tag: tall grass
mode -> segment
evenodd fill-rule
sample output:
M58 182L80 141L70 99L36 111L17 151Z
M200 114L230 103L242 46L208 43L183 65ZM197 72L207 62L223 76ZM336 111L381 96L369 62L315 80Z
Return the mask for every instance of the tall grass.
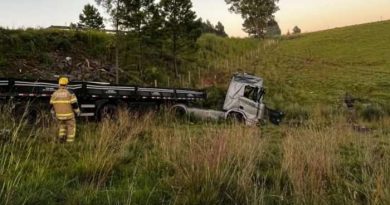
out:
M309 126L288 130L287 135L282 144L283 150L282 169L286 171L292 185L293 191L293 202L297 204L384 204L389 203L389 188L390 178L384 173L388 173L390 166L390 161L386 154L389 150L388 136L381 134L388 127L385 126L375 131L368 133L358 133L343 121L338 120L327 126L316 126L317 122L311 122ZM383 125L389 122L383 120Z
M256 129L248 129L244 127L235 125L234 127L216 128L207 126L198 130L175 130L173 133L170 129L155 130L156 142L156 146L160 153L162 160L171 166L174 175L167 179L167 183L172 190L174 195L174 203L183 204L241 204L249 202L255 189L255 185L252 180L256 167L256 161L260 160L264 151L263 148L263 140L259 139L260 135ZM199 133L204 133L200 138Z
M12 109L6 106L1 108L0 125L0 197L2 204L386 204L390 202L390 161L388 157L390 150L389 136L390 120L384 117L366 124L369 129L361 131L346 123L346 119L337 108L319 105L310 111L310 116L299 124L287 123L281 127L266 126L261 128L228 123L206 123L178 120L168 114L149 113L141 116L123 110L115 121L109 119L99 123L79 122L76 142L72 144L60 144L56 142L57 127L55 121L49 118L43 120L47 126L32 125L12 117Z
M1 146L0 169L0 198L4 204L51 204L56 203L75 204L99 204L180 203L200 203L239 204L251 202L257 186L252 179L256 168L256 161L260 160L264 151L262 147L263 143L259 131L255 128L248 128L237 125L227 125L209 124L202 128L185 125L178 122L173 124L169 121L157 121L153 113L145 116L131 115L122 111L118 120L108 120L99 124L91 123L81 123L75 144L60 144L55 141L56 129L55 123L49 127L35 128L25 123L20 125L21 129L10 127L11 134L16 136L15 140L3 141ZM4 123L2 129L8 126Z

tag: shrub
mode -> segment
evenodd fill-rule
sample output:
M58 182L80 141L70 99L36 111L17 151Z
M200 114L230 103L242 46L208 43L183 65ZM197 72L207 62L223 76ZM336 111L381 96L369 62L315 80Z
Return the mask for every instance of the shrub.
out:
M71 50L72 46L71 42L67 39L57 39L55 43L56 47L56 49L60 50L64 52L69 52Z
M221 109L222 109L225 99L226 94L226 90L223 88L215 86L206 88L207 98L203 103L203 106L207 108L220 110Z
M377 121L384 117L385 113L380 105L376 104L369 104L371 105L366 105L361 112L361 114L364 120L371 121Z

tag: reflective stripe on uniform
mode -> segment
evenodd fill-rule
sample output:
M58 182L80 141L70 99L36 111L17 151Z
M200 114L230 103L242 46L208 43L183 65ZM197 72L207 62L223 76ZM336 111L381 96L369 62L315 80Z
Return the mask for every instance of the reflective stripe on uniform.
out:
M75 135L68 135L67 138L67 142L74 142L75 140Z
M73 102L69 100L53 100L49 102L51 103L49 104L70 104Z
M60 129L58 135L60 137L65 137L66 135L66 129Z
M68 113L70 114L56 114L56 118L59 120L68 120L73 118L74 116L74 114L72 113Z
M73 118L73 116L71 117L57 117L58 120L63 120L64 121L69 120Z
M56 114L57 117L69 117L75 115L72 113L67 113L63 114Z
M71 105L72 104L77 102L77 98L74 96L73 95L70 101Z
M75 140L76 132L76 128L74 127L71 131L71 133L68 133L67 140L67 142L74 142Z
M59 124L59 128L58 137L61 138L66 137L66 131L67 133L66 125L61 121Z

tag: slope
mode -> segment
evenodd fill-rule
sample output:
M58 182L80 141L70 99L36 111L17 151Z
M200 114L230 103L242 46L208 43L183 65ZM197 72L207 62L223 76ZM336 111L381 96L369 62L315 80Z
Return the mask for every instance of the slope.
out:
M349 92L365 101L375 101L384 104L390 101L390 21L381 22L354 26L295 36L285 37L279 40L272 40L266 41L261 49L257 51L257 56L246 62L245 67L250 71L264 77L267 83L272 103L278 106L285 106L292 103L304 104L319 103L338 103L345 93Z

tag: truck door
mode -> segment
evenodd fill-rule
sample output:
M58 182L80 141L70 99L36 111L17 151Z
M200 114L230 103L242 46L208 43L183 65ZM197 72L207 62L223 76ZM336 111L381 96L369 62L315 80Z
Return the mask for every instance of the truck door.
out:
M240 97L240 107L245 113L249 119L257 119L258 112L259 106L259 101L258 103L259 95L259 88L257 87L253 87L248 85L245 87L244 96Z

